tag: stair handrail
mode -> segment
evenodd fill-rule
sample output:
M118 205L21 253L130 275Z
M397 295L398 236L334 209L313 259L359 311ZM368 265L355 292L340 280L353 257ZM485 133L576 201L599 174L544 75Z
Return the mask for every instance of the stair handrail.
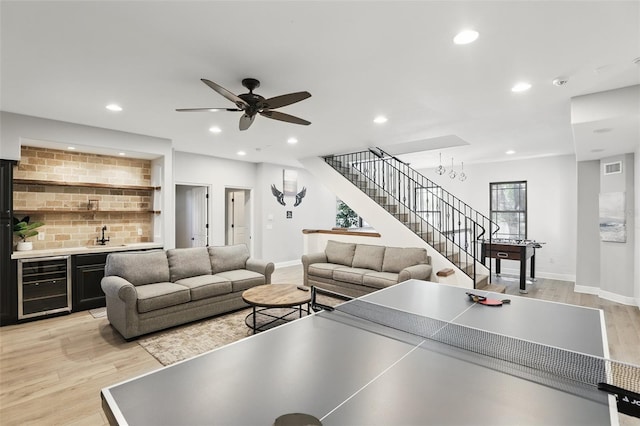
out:
M403 216L411 214L428 228L438 231L439 241L435 241L433 231L431 241L426 241L433 246L440 243L443 236L450 246L445 243L446 251L453 250L453 255L457 254L459 260L461 255L472 259L473 273L459 267L475 281L476 263L479 259L478 244L482 242L481 238L486 232L486 228L472 217L489 224L489 242L491 237L500 227L490 219L459 199L425 176L411 168L409 164L386 152L380 148L376 147L377 151L371 148L366 151L355 153L324 156L325 161L346 177L349 175L353 177L352 169L403 206L408 211L402 211ZM427 189L427 193L439 201L437 212L444 211L447 217L458 218L458 228L455 223L448 229L449 223L437 227L427 221L419 212L429 212L429 210L419 211L417 207L417 191L413 198L415 209L406 202L407 193L404 200L400 198L405 185L415 191L422 188ZM398 188L391 188L384 181L391 170L390 180L397 180ZM381 162L388 172L376 171L377 166ZM465 235L464 247L460 244L462 240L459 235L457 243L455 234ZM381 177L382 183L370 176ZM472 236L470 244L468 240L469 232ZM339 171L338 164L342 166L343 170ZM460 227L464 220L466 227ZM369 166L373 169L372 173L368 171ZM493 225L495 225L495 231L491 232ZM424 234L420 234L421 238L425 239ZM457 208L451 201L461 208ZM343 164L342 159L347 160Z

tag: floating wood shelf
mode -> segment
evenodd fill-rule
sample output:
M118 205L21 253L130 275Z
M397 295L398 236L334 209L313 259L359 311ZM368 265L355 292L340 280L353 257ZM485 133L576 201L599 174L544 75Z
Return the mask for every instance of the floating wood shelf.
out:
M96 188L111 189L134 190L144 190L148 191L155 190L160 190L161 186L151 186L129 185L120 185L99 183L81 182L65 182L45 180L25 179L13 179L13 184L40 185L56 186L75 187Z
M139 213L160 214L162 211L148 210L72 210L50 209L29 209L31 210L23 209L14 209L15 213L27 214L50 213L60 213L89 214L112 213Z

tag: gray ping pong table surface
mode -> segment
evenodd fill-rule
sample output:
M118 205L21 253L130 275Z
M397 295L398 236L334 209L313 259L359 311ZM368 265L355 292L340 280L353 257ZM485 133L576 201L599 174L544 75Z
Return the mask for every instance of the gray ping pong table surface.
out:
M287 413L305 413L316 417L325 425L601 425L619 423L614 398L594 389L579 389L559 378L537 378L535 373L397 330L373 324L337 311L322 311L190 359L103 389L102 394L104 411L113 423L135 425L272 425L275 419ZM492 307L472 303L464 293L469 290L443 284L412 280L366 295L362 299L433 318L588 354L609 358L603 314L601 310L512 296L510 304ZM498 298L506 296L475 290L475 294Z

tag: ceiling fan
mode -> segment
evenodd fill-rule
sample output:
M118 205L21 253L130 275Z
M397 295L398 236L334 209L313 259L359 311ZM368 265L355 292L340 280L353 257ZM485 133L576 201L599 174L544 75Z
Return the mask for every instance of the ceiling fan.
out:
M211 112L220 111L243 111L244 113L240 119L239 124L239 130L247 130L253 122L257 114L272 119L296 124L305 125L312 124L308 121L288 114L276 111L274 109L286 106L303 100L310 97L310 93L306 91L291 93L266 99L258 94L253 93L253 90L259 87L260 83L257 79L251 78L246 78L242 80L242 85L248 89L250 93L236 95L219 85L207 79L200 79L209 87L235 104L237 108L191 108L175 109L179 112L198 112L207 111Z

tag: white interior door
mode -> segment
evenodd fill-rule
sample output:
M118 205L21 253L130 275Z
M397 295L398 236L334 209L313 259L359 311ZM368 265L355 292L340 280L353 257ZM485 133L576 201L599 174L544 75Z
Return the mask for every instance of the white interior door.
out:
M240 244L248 244L246 220L246 200L244 191L227 191L227 245Z
M206 247L208 244L208 187L195 187L190 190L191 207L191 247Z

